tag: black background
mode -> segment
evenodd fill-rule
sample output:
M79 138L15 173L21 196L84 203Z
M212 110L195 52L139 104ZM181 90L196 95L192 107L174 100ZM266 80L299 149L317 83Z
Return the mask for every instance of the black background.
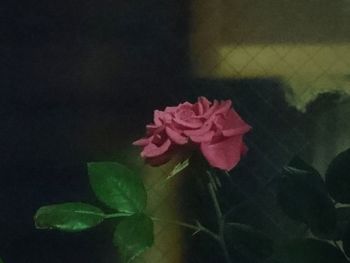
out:
M37 208L45 204L75 200L94 201L87 181L85 165L86 161L110 159L127 146L143 132L145 120L150 119L154 108L177 102L176 96L188 86L188 23L188 12L187 1L150 1L130 0L68 1L44 0L23 1L13 0L0 3L0 192L0 256L7 262L29 262L33 263L48 262L117 262L117 251L112 246L108 224L80 234L67 234L35 230L32 218Z

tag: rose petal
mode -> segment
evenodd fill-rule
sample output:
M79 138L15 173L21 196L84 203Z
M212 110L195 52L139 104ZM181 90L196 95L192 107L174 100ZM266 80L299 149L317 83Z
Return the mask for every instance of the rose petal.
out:
M236 136L238 135L242 135L246 133L251 130L251 126L247 125L244 125L244 126L237 128L232 129L222 130L222 134L226 137Z
M148 143L149 145L149 143L151 139L149 138L142 138L138 140L133 142L132 145L139 146L146 146Z
M154 134L152 137L151 143L152 143L158 146L163 144L167 138L165 135L165 132L163 133Z
M146 126L147 132L145 133L149 136L154 135L152 134L157 134L161 133L164 129L164 126L163 125L159 126L155 125L148 125Z
M223 129L226 130L233 129L241 127L247 126L247 123L242 120L238 113L233 110L230 110L225 116L225 120L223 124Z
M190 137L191 136L198 136L202 135L206 133L210 130L212 126L212 122L210 121L208 121L204 123L203 126L198 129L192 130L184 130L184 133L185 135Z
M145 147L141 153L141 157L145 158L149 158L159 156L166 152L169 148L171 144L171 143L170 139L167 139L162 145L158 146L153 143L151 143L146 146Z
M147 124L146 127L148 129L155 129L160 127L160 125L152 124Z
M215 132L214 131L210 131L206 133L201 135L194 135L190 136L190 138L193 142L198 143L206 142L210 142L215 134Z
M201 115L205 113L209 108L210 106L210 102L204 97L199 97L197 101L197 103L195 103L195 107L197 115Z
M180 125L184 127L185 128L190 128L195 129L200 128L203 124L203 122L197 119L190 119L185 121L178 118L174 118L173 120L175 123Z
M205 143L201 143L201 151L204 156L207 160L211 166L219 168L228 171L232 169L239 163L242 152L242 148L243 140L242 136L234 136L236 137L231 137L214 144L209 142Z
M154 123L159 126L163 124L162 123L161 119L164 113L162 111L156 110L154 112Z
M222 130L224 126L226 121L228 121L223 117L225 116L219 115L215 116L214 115L213 121L218 129L221 130Z
M207 119L217 110L217 108L219 105L217 100L214 100L214 102L212 106L201 116L199 116L199 117Z
M193 108L193 104L189 102L186 101L186 102L180 104L179 107L181 109L185 108L186 109L192 109Z
M206 97L202 96L198 98L199 105L200 104L201 104L203 108L204 112L208 110L210 107L211 103Z
M178 106L169 106L165 108L165 112L171 113L175 112L178 108Z
M231 100L227 100L220 103L220 104L215 111L215 114L225 113L231 108L232 102Z
M190 119L194 117L195 115L196 117L195 113L192 108L190 109L183 109L179 110L175 113L174 114L174 118L182 120L186 120L185 121Z
M242 145L241 152L242 156L246 155L248 151L248 147L243 143Z
M196 115L202 115L204 111L203 106L201 103L198 102L196 103L194 108L195 108Z
M169 127L166 127L165 129L166 133L171 140L177 144L181 144L179 145L186 144L188 142L188 138L185 137L181 135L181 134L174 130Z

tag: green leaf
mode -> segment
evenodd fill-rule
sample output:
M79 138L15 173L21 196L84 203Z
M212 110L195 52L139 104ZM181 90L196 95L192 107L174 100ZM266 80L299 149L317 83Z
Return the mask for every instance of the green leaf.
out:
M336 233L333 239L335 240L339 240L343 239L344 235L347 230L349 225L350 225L350 207L340 207L336 209L337 219Z
M349 225L348 223L347 228L344 233L342 238L343 244L343 248L345 253L349 258L350 256L350 223Z
M126 167L116 162L94 162L88 164L88 171L90 178L90 184L98 199L110 207L121 212L132 213L142 212L146 205L147 198L146 191L140 176L135 175L133 172Z
M178 163L170 173L170 175L166 178L169 179L173 177L184 170L185 168L189 166L190 162L189 163L189 158L187 159L182 162Z
M0 257L0 263L4 263L2 259Z
M347 261L343 253L339 249L327 242L319 240L308 238L310 239L296 239L285 243L276 248L276 253L274 257L276 257L280 263L346 263Z
M277 197L282 210L291 218L297 221L305 223L309 226L313 234L319 237L326 238L332 238L334 234L336 226L336 212L333 202L328 194L324 183L319 173L315 169L308 165L299 158L295 158L284 170L279 183L279 187Z
M338 220L338 230L339 234L338 236L343 242L343 247L344 251L349 258L350 256L350 207L342 207L337 209L339 215Z
M104 215L103 211L96 207L88 204L77 202L73 203L69 203L57 204L41 207L36 213L34 217L35 224L38 229L56 229L64 231L72 232L76 232L84 230L95 226L101 223L104 219Z
M237 223L228 223L225 227L225 238L227 245L233 253L237 253L241 254L244 258L255 261L258 259L264 259L272 255L273 251L273 241L260 231L259 231L248 225L241 224Z
M154 242L153 227L153 222L150 218L143 214L135 214L135 215L125 218L118 224L115 232L113 241L115 245L119 248L119 251L122 257L123 262L130 262L138 256L148 248L152 246Z
M327 170L326 175L326 184L330 194L337 202L344 203L350 203L350 148L335 157L330 164Z

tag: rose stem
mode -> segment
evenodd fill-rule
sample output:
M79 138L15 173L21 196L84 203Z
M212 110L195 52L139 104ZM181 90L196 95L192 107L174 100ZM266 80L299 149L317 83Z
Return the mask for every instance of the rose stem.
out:
M179 221L167 220L154 217L151 217L152 220L157 221L164 223L174 224L177 225L185 227L196 231L195 233L202 231L210 236L214 239L218 241L219 241L219 236L207 228L203 226L198 222L197 221L197 225L194 225Z
M213 182L211 180L209 184L208 182L208 189L211 197L213 201L215 211L216 211L217 218L219 230L218 237L219 237L218 241L224 253L224 257L225 257L227 263L232 263L230 256L228 252L227 246L224 238L225 218L222 213L214 188ZM211 171L207 171L208 175L212 176L210 172Z

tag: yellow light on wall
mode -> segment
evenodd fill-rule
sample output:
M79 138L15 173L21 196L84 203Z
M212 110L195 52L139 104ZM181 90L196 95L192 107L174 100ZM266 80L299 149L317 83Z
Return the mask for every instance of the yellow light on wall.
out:
M192 61L193 71L196 76L202 78L278 78L291 90L288 100L299 109L304 109L305 105L320 94L329 91L338 91L350 93L350 8L346 9L343 2L330 3L323 0L312 1L312 5L306 3L302 5L290 0L280 1L266 0L263 4L257 0L243 0L229 1L217 0L199 1L195 0L193 4Z

